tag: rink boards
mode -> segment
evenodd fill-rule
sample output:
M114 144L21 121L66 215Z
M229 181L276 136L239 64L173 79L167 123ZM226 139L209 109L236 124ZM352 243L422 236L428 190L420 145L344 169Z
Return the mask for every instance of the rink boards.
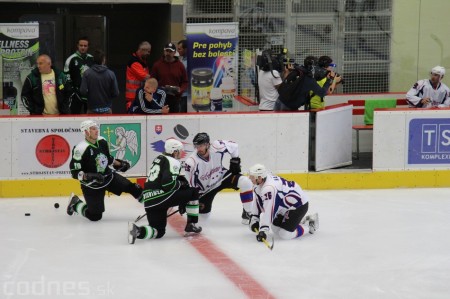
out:
M199 114L157 116L123 116L91 117L99 123L101 135L109 142L113 156L130 161L133 167L125 174L132 178L144 176L154 158L163 151L164 140L175 138L184 142L186 154L185 158L193 152L192 138L199 132L207 132L212 140L219 139L230 140L238 143L244 174L254 163L264 163L271 171L296 181L306 189L341 189L419 187L450 187L450 110L410 110L394 109L375 112L375 123L373 135L373 170L331 170L319 172L310 172L310 113L255 113ZM79 191L79 183L70 177L69 165L72 148L84 138L78 126L86 117L8 117L0 118L2 141L0 145L2 164L0 171L0 197L39 196L57 196ZM316 139L321 141L317 156L322 150L324 159L332 160L339 155L342 162L351 159L351 128L351 115L345 105L319 112L326 116L321 118L317 112L316 117L327 122L319 124ZM341 114L338 118L331 117L335 111ZM223 165L228 165L227 157ZM326 147L328 139L331 145Z

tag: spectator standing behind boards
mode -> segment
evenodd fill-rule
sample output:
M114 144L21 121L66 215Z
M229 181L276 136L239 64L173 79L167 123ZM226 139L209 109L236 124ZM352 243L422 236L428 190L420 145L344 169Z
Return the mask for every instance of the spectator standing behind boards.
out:
M64 68L64 72L73 89L74 94L73 94L70 108L72 114L85 114L87 111L87 99L84 97L82 97L79 91L83 74L89 67L93 65L94 61L92 55L88 53L89 41L87 37L82 37L78 39L77 46L77 51L67 58Z
M259 70L258 77L258 84L260 100L259 109L261 111L273 111L275 103L279 96L278 92L278 88L282 82L282 79L280 74L277 70L271 69L270 65L266 64Z
M42 54L37 58L37 66L26 78L22 89L21 98L22 102L31 115L45 115L66 114L70 114L70 97L72 94L72 90L71 86L63 72L53 67L51 59L48 55Z
M126 109L128 110L135 98L136 92L138 88L142 87L146 79L150 78L149 68L147 64L147 60L151 52L151 45L148 41L144 41L140 43L136 52L132 54L132 55L128 62L126 72L126 91L125 95L126 101Z
M187 41L185 40L180 40L177 45L177 50L179 54L180 58L179 57L180 60L183 64L187 73L188 68L187 67L187 57L188 53L187 46ZM181 95L180 108L180 112L185 113L187 112L187 102L188 92L186 88L186 91Z
M164 48L164 56L153 64L152 75L159 81L159 85L165 88L168 103L171 113L178 113L180 110L180 102L181 94L186 91L188 82L186 69L180 60L175 56L176 48L173 43L168 43Z
M334 72L334 67L336 67L336 64L334 64L332 59L328 56L322 56L318 59L317 63L319 67L324 69L327 71L327 75L322 78L318 78L317 82L322 88L328 79L333 80L331 85L328 90L327 95L332 94L338 84L342 82L340 75ZM325 100L324 102L325 97L321 97L317 95L312 91L310 91L311 100L310 101L311 109L323 109L325 106ZM334 80L335 78L336 76L336 80Z
M415 108L429 108L434 107L445 108L450 106L450 90L442 81L445 74L445 68L441 66L435 66L431 71L431 76L429 80L425 79L417 81L411 89L406 93L406 98L410 107Z
M144 87L138 89L136 93L136 97L127 113L136 114L165 114L169 113L169 109L168 105L165 105L166 97L165 91L158 87L158 81L154 78L150 78L145 81Z
M94 65L83 74L80 90L81 94L87 97L88 114L112 114L112 100L119 95L118 85L115 74L105 65L106 59L104 52L100 50L96 50L94 53Z

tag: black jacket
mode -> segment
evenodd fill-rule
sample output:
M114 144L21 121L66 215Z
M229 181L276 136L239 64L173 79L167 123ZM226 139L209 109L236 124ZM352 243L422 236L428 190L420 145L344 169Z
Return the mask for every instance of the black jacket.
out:
M69 82L71 82L74 91L79 95L79 90L81 83L83 73L90 67L94 64L93 56L90 54L81 54L77 51L66 59L64 68L64 72Z
M283 81L278 90L280 95L279 99L283 104L292 109L295 110L306 104L309 105L311 91L316 95L320 97L326 96L328 89L331 84L331 80L328 79L323 86L319 85L313 75L307 69L302 66L299 66L288 75ZM284 83L290 81L294 81L296 76L300 73L303 73L303 77L296 86L290 89L284 89Z
M115 74L104 65L94 64L92 67L84 72L80 88L80 92L82 96L87 96L88 109L103 108L112 107L112 99L118 96L119 92L118 85Z
M22 89L21 98L22 102L31 115L42 115L45 105L42 88L42 84L41 75L37 67L31 71L31 72L26 78ZM70 105L72 93L72 88L64 73L55 68L52 68L55 74L55 89L58 107L60 114L70 114Z

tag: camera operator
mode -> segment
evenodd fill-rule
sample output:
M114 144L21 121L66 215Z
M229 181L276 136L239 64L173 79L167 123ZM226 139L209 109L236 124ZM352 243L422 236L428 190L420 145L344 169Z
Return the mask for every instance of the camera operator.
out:
M317 58L313 56L308 56L305 61L303 66L295 66L284 79L278 90L280 95L275 104L274 111L297 111L300 107L304 105L305 109L309 109L310 104L311 92L320 97L324 97L326 95L329 88L332 84L332 80L327 77L328 72L326 69L322 68L317 65ZM322 87L316 82L323 79L326 79Z
M282 74L276 69L280 67L278 59L272 55L270 51L264 51L261 58L261 68L258 73L258 84L260 101L259 108L260 111L273 111L275 103L279 96L278 91L279 86L282 82Z
M335 90L338 84L344 84L342 76L338 73L334 72L334 68L337 66L329 56L321 56L318 61L318 65L328 71L327 77L333 80L328 93L329 95L333 93Z
M318 66L328 71L326 77L318 78L317 82L322 88L329 77L329 79L333 80L328 90L328 95L333 93L337 85L342 82L342 77L338 74L334 72L334 67L336 67L332 60L329 56L321 56L317 62ZM312 91L310 91L311 100L310 101L310 105L311 109L321 109L325 107L325 103L324 98L319 96Z

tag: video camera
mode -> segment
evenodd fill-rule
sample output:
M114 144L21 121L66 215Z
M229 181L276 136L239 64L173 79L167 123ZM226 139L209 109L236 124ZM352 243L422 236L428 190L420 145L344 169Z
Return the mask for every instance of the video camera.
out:
M262 51L262 54L257 56L257 64L261 70L266 71L270 71L277 70L280 74L285 70L283 69L291 68L291 65L295 65L295 61L293 59L289 59L287 55L287 49L282 49L278 54L270 49Z

